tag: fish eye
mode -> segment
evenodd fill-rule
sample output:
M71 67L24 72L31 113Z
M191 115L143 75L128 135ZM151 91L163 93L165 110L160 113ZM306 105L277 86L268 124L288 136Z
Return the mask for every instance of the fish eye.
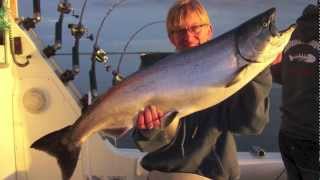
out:
M264 21L262 24L263 27L266 28L269 26L270 22L269 19L268 21Z

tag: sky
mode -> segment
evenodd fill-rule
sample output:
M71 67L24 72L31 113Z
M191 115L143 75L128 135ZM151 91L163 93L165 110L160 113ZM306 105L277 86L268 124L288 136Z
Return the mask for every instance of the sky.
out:
M280 28L287 26L295 22L296 18L300 15L304 7L310 2L316 2L313 0L202 0L201 2L205 5L215 26L215 37L229 30L250 18L272 7L276 7L278 15L277 24ZM171 0L127 0L114 10L105 22L99 42L107 49L114 50L121 50L128 39L136 30L147 23L161 20L165 20L167 11L174 1ZM172 50L172 47L167 40L165 29L165 24L161 23L147 28L138 35L132 43L131 50L144 50L148 49L153 50ZM54 24L57 20L59 15L56 9L58 1L51 1L41 1L42 15L42 20L36 30L42 39L46 44L52 42L54 37ZM116 0L88 0L84 14L83 23L88 29L89 33L96 34L97 29L102 19L106 12ZM20 10L22 16L31 16L32 12L32 5L29 0L20 0L22 7ZM71 40L67 24L72 23L76 23L79 21L68 14L65 19L64 33L66 41ZM79 14L82 4L85 0L72 0L69 1L77 14ZM86 42L82 44L85 49L93 44Z
M214 25L214 36L217 37L221 34L230 30L254 16L272 7L277 7L277 25L279 29L283 29L293 23L301 14L304 8L309 3L316 3L316 0L200 0L207 9L212 22ZM121 5L114 9L103 25L101 33L97 44L107 52L122 51L131 36L140 28L148 23L165 20L167 11L174 1L171 0L126 0ZM174 51L174 48L168 40L164 23L157 23L144 29L136 35L130 43L127 49L128 52L139 51ZM59 16L57 9L57 5L59 1L41 1L41 8L42 20L37 26L35 30L43 43L43 46L52 45L54 41L54 26ZM84 36L91 34L95 36L103 18L112 5L117 0L88 0L84 13L83 20L83 24L87 29L88 33ZM71 23L76 24L80 21L70 14L65 16L63 26L63 30L62 49L56 53L70 53L74 40L67 25ZM90 56L81 56L81 74L74 80L83 94L88 90L88 78L87 76L90 66L89 62ZM126 55L121 66L121 71L125 76L130 74L138 69L140 63L138 55ZM102 65L97 65L99 87L100 86L99 90L103 92L111 85L111 73L106 72ZM32 4L30 0L20 0L20 16L27 17L32 16ZM93 42L83 37L80 42L80 52L92 52ZM71 56L55 56L56 61L64 68L71 68ZM70 2L74 10L74 14L79 14L85 0L71 0ZM112 67L115 69L119 60L119 55L110 55L109 57Z

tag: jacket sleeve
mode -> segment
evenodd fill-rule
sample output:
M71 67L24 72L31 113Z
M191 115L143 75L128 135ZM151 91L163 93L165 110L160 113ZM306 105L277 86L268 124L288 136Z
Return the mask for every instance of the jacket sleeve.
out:
M281 63L276 64L271 66L271 71L273 82L280 84L282 84L281 73Z
M222 118L220 118L220 124L222 129L229 130L234 133L249 134L260 134L269 120L269 94L271 89L272 83L272 79L270 71L270 68L268 68L262 72L255 78L235 94L223 102Z

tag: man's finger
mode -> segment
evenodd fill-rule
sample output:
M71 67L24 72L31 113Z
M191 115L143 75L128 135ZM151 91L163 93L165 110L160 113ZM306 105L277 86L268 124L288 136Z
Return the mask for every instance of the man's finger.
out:
M144 114L144 113L140 111L138 114L137 125L138 129L146 129L145 121Z
M155 128L160 128L161 124L160 126L160 120L158 119L159 120L155 120L153 123Z
M156 106L151 105L149 109L150 109L152 116L152 121L155 121L159 119L157 111L158 111L156 107Z
M144 110L144 119L145 117L144 121L147 126L147 128L152 126L147 124L152 124L152 115L151 111L149 107L146 107Z
M153 122L146 124L146 128L150 130L154 128L154 126Z
M160 119L164 116L164 113L163 112L158 110L157 112L159 120Z

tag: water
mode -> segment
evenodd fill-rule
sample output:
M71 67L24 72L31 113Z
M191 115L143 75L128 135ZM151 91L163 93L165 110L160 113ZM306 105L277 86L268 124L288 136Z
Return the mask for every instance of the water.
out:
M277 25L280 29L284 28L293 23L301 15L303 8L309 3L316 3L315 0L250 0L234 1L236 0L202 0L208 11L214 26L214 36L216 37L229 30L266 9L273 7L277 7ZM114 10L103 26L103 30L98 41L99 46L108 52L115 51L122 51L129 37L139 28L148 23L165 19L166 14L173 1L169 0L128 0L124 4ZM253 145L261 146L268 151L278 151L277 138L280 121L280 114L279 109L281 97L281 91L279 86L274 85L271 94L271 104L270 121L262 134L258 136L237 136L238 149L241 151L247 151ZM146 28L137 35L129 46L127 51L157 51L164 52L173 51L173 46L168 42L164 23L159 23ZM56 10L58 1L43 1L41 6L42 8L42 20L35 29L45 45L52 44L54 39L54 25L57 20L59 15ZM90 0L84 13L83 23L88 29L88 35L91 33L95 35L98 27L105 13L114 1L98 0ZM81 59L81 73L76 77L75 83L83 95L89 90L89 79L88 74L90 66L90 55L84 55L80 57ZM78 20L70 15L67 15L64 20L63 39L62 49L56 53L70 53L74 41L66 24L72 23L77 24ZM103 92L111 86L111 81L112 77L110 72L106 72L102 64L97 64L97 77L99 93ZM128 75L137 70L139 65L139 55L126 55L121 66L121 71L124 75ZM31 17L32 5L29 0L20 0L20 12L23 17ZM64 69L71 69L71 56L64 56L58 55L54 58ZM83 38L80 42L80 52L91 52L93 43L87 39ZM119 147L135 147L129 136L116 141ZM70 1L77 15L80 11L83 1L75 0ZM119 55L109 55L110 62L114 69L119 61Z

